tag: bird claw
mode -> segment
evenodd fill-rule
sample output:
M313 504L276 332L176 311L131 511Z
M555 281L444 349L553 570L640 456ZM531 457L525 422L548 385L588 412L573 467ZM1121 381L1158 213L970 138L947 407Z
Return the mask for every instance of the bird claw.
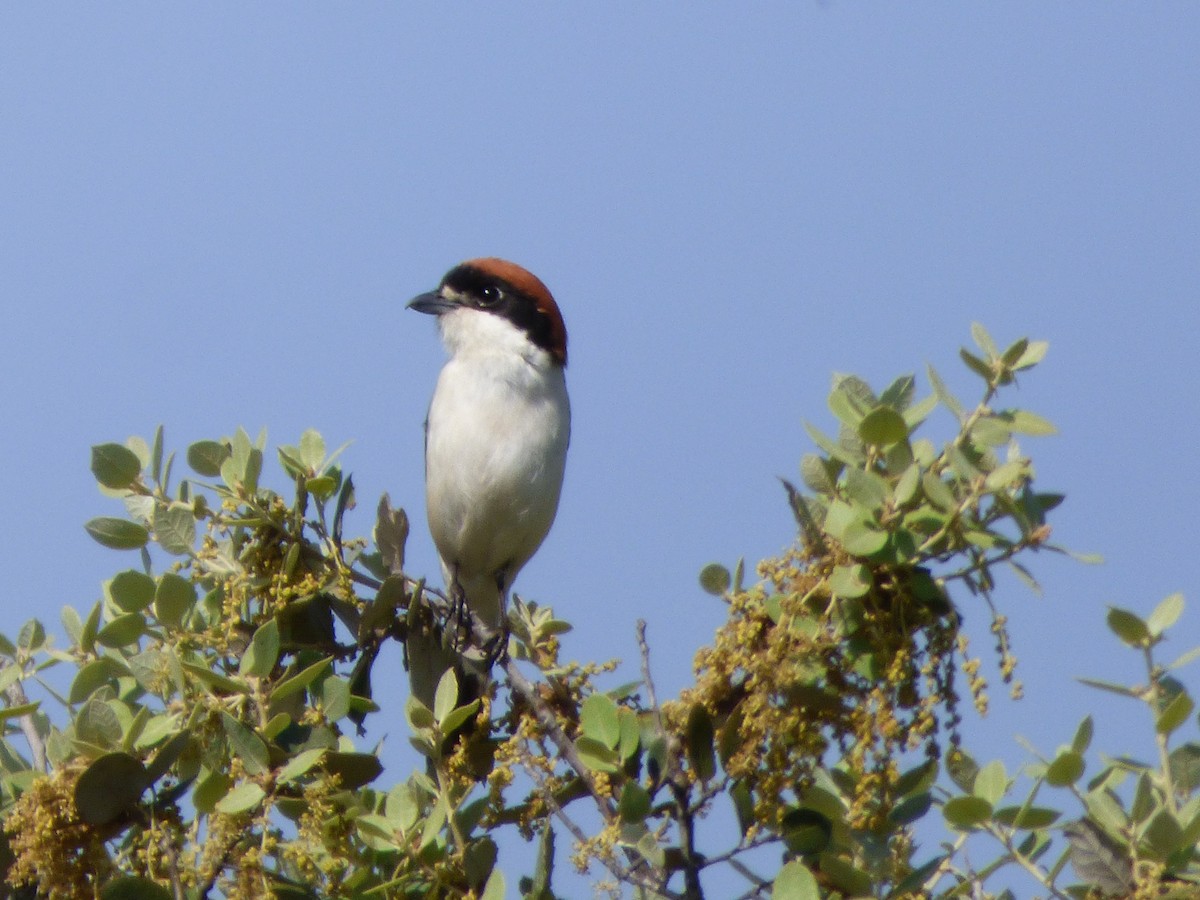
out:
M456 652L461 652L471 644L472 621L464 590L456 582L451 586L450 597L450 606L447 623L451 633L451 647Z
M505 626L498 632L490 637L481 648L485 656L485 660L489 668L496 665L502 665L508 661L508 641L509 635L508 628Z

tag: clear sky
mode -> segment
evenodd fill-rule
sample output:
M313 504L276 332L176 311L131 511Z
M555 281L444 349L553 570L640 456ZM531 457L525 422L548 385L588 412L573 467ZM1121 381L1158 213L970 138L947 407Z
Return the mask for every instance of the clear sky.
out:
M660 693L675 693L723 612L695 581L703 563L769 556L790 543L795 529L776 476L794 477L808 442L802 420L833 428L824 400L832 372L858 372L877 385L932 362L964 396L976 388L955 355L977 319L1003 343L1024 335L1050 340L1050 355L1011 399L1056 421L1061 434L1029 444L1041 486L1070 496L1053 518L1058 542L1107 557L1093 568L1051 555L1032 561L1046 591L1040 600L1013 580L1001 584L1028 698L1012 705L997 691L988 720L967 719L979 755L1022 761L1018 733L1047 753L1068 740L1084 707L1098 715L1097 749L1146 753L1151 729L1140 707L1078 686L1075 676L1137 679L1138 663L1103 627L1106 603L1147 611L1167 593L1183 590L1191 603L1171 649L1180 653L1200 638L1195 536L1200 252L1200 7L1188 3L810 3L710 4L6 4L0 12L0 369L6 512L0 519L6 576L0 630L11 635L33 614L57 631L61 605L89 608L107 577L133 561L90 542L81 523L115 510L88 473L88 446L165 426L170 446L266 426L274 446L313 426L346 452L361 498L351 526L364 535L383 490L414 515L410 568L436 578L437 562L423 520L421 423L443 353L430 320L403 307L462 258L502 255L533 269L556 293L570 332L573 435L562 505L551 535L516 587L576 623L568 655L630 660L622 680L636 676L635 620L647 619ZM987 649L985 614L962 598L977 650ZM377 692L403 691L395 653L385 660ZM404 744L399 701L390 735L393 748Z

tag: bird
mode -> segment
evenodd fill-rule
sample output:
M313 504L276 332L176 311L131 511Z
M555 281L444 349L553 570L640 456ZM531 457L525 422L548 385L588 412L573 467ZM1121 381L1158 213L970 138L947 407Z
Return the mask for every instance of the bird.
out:
M546 284L523 267L498 257L473 258L451 268L435 290L417 295L407 307L434 316L449 358L440 371L425 424L425 477L427 518L452 604L465 604L490 640L499 642L499 653L489 652L489 665L504 652L507 641L507 599L515 578L542 544L557 514L570 438L571 413L566 384L567 332L557 304Z

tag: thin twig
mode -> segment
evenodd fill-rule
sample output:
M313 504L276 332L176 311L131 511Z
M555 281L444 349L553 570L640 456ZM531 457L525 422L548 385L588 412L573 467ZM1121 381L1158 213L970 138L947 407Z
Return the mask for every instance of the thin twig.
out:
M691 786L686 778L678 761L678 746L666 732L651 673L649 650L646 634L646 621L640 618L636 625L643 680L657 729L667 743L668 751L668 772L664 773L669 782L677 813L676 821L679 832L685 888L685 897L689 900L703 900L703 891L699 876L702 865L696 856L693 809L690 805L690 794Z
M594 857L620 882L636 885L665 900L686 900L686 898L665 888L665 884L631 867L624 866L610 855L602 856L598 854ZM534 762L528 751L522 751L524 767L533 779L540 795L551 810L580 846L585 846L589 839L582 830L566 813L554 797L539 768ZM639 859L631 859L631 863L637 864L643 862ZM644 864L637 867L645 870Z
M526 703L534 713L539 723L558 751L560 756L582 781L594 799L606 823L611 822L616 814L610 801L601 795L590 772L579 756L574 744L562 730L553 713L539 697L533 685L520 670L515 661L510 658L503 665L512 688Z
M39 773L46 773L48 764L46 747L44 741L38 730L36 721L33 712L28 712L18 717L18 722L29 746L31 755L33 769ZM25 705L30 702L23 688L22 683L18 680L5 689L5 695L11 708ZM0 663L0 670L6 667L15 663Z

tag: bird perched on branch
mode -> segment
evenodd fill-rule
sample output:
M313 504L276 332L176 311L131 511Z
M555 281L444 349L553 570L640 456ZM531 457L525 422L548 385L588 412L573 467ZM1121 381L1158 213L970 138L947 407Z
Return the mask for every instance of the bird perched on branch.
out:
M499 645L487 655L502 653L507 639L506 602L513 580L543 542L558 508L570 430L570 410L564 375L567 358L567 333L557 305L548 288L533 274L513 263L493 257L466 261L447 272L437 289L414 298L408 307L435 316L450 358L442 368L425 423L426 495L428 521L452 601L465 604Z

